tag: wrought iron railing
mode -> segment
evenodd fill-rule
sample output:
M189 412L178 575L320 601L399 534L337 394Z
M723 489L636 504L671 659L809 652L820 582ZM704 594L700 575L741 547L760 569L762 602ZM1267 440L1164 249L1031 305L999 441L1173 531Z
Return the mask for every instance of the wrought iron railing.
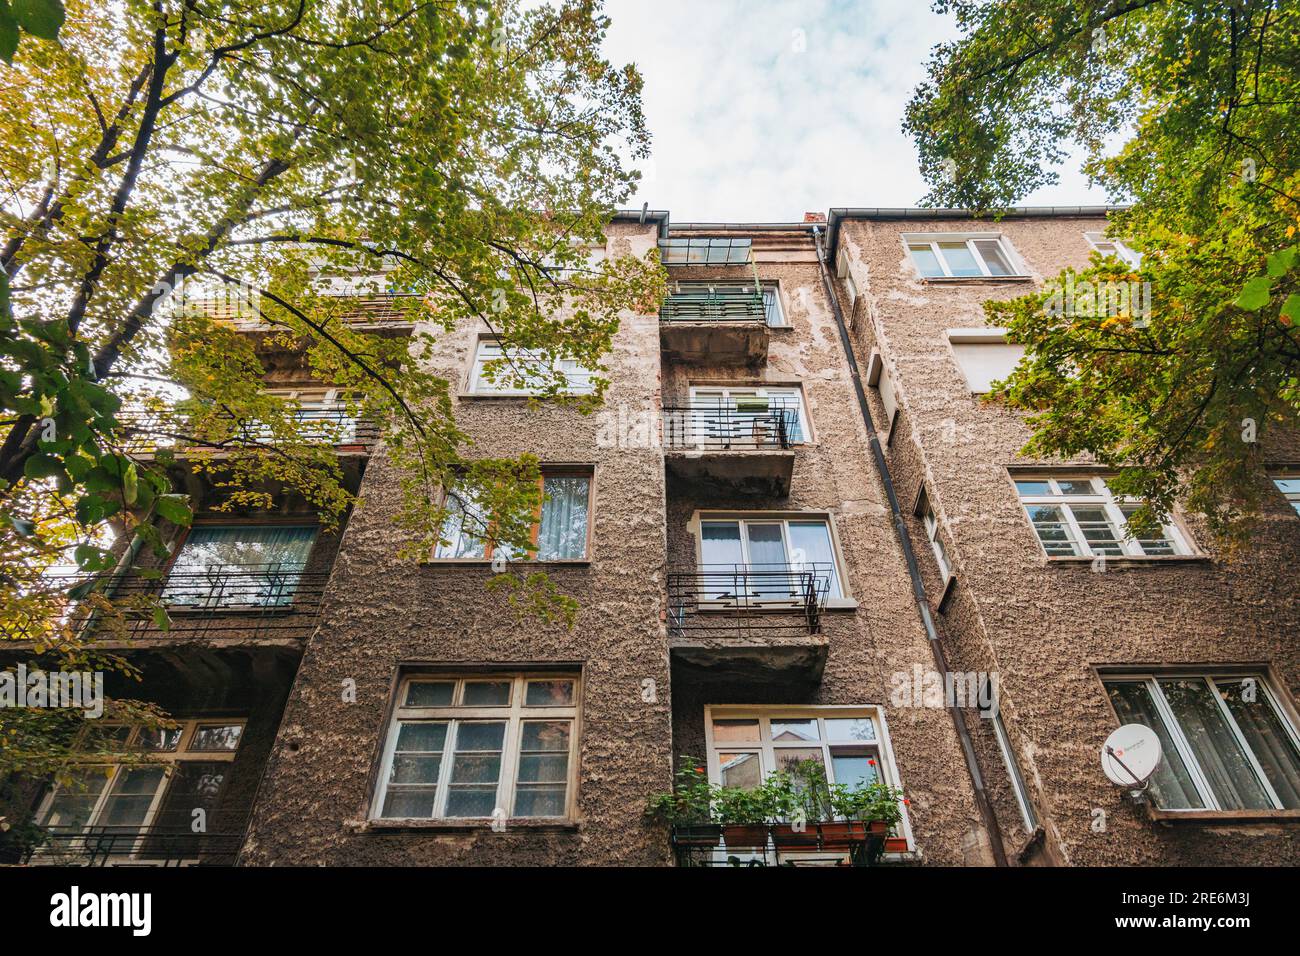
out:
M761 406L727 405L695 405L683 407L664 407L664 444L667 449L686 449L732 451L788 449L800 440L798 409L770 399Z
M687 867L725 867L742 868L793 865L872 866L878 863L886 846L886 835L869 830L867 825L858 821L806 822L797 827L786 824L763 824L725 827L717 825L673 826L669 838L677 865Z
M227 866L234 864L243 841L243 829L197 833L180 828L108 826L48 828L42 843L28 849L23 862L33 865L60 866L147 866L154 867L200 865Z
M762 292L757 287L726 289L694 289L676 292L667 296L660 308L661 321L716 321L767 322L767 310Z
M282 443L267 424L253 420L241 420L225 415L208 421L200 428L194 420L170 411L127 411L118 413L123 447L130 452L145 453L162 449L207 449L212 451L258 447L278 447ZM296 438L308 444L331 445L337 448L369 448L378 437L378 428L373 421L356 417L343 406L299 408L292 416L299 426Z
M821 619L834 573L830 564L805 563L801 564L706 564L691 572L670 572L668 576L669 630L671 636L704 638L767 634L820 633Z
M99 576L112 611L100 610L86 612L87 622L108 636L131 639L176 636L188 638L307 639L318 622L328 571L306 571L299 565L283 563L245 566L216 566L200 571L176 571L161 577L150 577L135 571L113 581L111 575ZM68 578L68 588L89 583L84 577ZM79 591L82 609L95 606L84 603L89 587Z

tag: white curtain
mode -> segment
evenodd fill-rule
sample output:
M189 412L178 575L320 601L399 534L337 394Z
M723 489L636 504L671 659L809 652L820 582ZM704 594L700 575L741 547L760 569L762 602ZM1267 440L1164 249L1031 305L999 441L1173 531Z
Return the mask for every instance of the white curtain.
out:
M588 506L590 477L578 475L545 476L544 483L545 500L543 504L538 540L538 560L572 560L585 558L588 533L589 510Z

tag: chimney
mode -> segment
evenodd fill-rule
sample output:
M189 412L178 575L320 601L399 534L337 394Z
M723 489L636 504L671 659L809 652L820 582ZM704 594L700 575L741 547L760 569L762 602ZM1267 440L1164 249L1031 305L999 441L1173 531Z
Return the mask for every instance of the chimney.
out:
M805 212L803 221L806 223L826 223L826 216L824 213L816 212Z

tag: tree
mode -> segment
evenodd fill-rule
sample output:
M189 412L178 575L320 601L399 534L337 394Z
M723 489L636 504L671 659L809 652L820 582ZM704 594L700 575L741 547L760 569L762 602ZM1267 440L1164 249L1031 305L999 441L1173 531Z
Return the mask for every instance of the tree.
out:
M1088 270L1064 273L1040 293L985 306L990 324L1003 325L1027 348L1026 358L992 398L1030 413L1029 454L1073 457L1087 452L1118 471L1113 488L1148 502L1133 524L1147 527L1179 499L1207 517L1214 535L1227 547L1243 541L1260 506L1262 445L1300 425L1300 268L1296 247L1300 218L1300 9L1293 4L1255 0L1168 3L1158 0L1000 0L994 3L935 2L936 11L954 13L963 38L937 47L906 113L904 128L914 136L932 190L925 201L996 213L1037 187L1052 182L1072 142L1084 150L1089 178L1129 208L1113 216L1109 232L1142 254L1140 267L1096 256Z
M227 506L263 503L268 480L302 494L329 526L352 504L336 463L288 402L265 394L259 355L213 308L213 297L270 326L274 339L302 349L316 376L343 389L351 412L382 424L387 449L402 475L402 517L413 551L426 554L443 527L442 488L484 505L486 534L524 552L537 499L535 459L478 460L453 416L449 385L423 362L437 332L476 315L500 335L506 354L495 374L539 386L539 399L595 406L604 393L567 399L555 362L567 357L599 372L624 308L651 309L664 284L655 258L589 262L588 253L637 178L627 165L648 154L636 69L612 67L598 52L608 22L595 0L562 0L557 7L471 0L278 0L250 5L190 0L93 4L77 0L55 43L26 42L0 78L0 430L0 621L4 632L68 661L80 660L88 640L79 624L88 606L110 624L101 581L70 586L47 573L58 564L101 575L132 560L127 540L166 553L158 523L188 524L191 506L168 482L166 454L136 454L137 413L163 413L168 431L228 488ZM387 303L421 325L411 338L386 337L348 321L356 300L327 294L321 282L332 275L409 293ZM555 600L544 578L529 577L527 586ZM115 548L104 547L107 526L123 531ZM0 712L0 735L17 726Z

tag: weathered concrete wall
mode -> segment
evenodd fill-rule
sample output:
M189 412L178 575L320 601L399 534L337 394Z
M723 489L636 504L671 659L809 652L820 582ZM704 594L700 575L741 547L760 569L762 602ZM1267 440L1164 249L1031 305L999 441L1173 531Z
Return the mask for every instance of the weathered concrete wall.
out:
M690 384L802 385L813 441L798 447L789 498L720 497L699 486L670 483L667 520L669 567L674 570L692 570L695 560L695 540L687 525L696 509L828 512L836 528L848 574L847 593L858 602L856 609L826 611L822 630L829 644L823 680L817 685L724 683L673 676L674 754L703 755L705 704L883 705L920 857L926 864L989 864L992 860L952 721L943 709L891 707L889 697L892 674L932 667L931 654L913 602L905 565L871 455L830 305L825 295L810 235L801 231L781 237L756 235L755 251L760 279L779 281L791 329L772 329L768 363L757 369L665 363L664 371L665 404L684 405ZM680 271L681 279L723 277L726 273L694 269Z
M576 627L549 626L514 610L485 587L492 573L487 563L403 562L394 554L401 540L393 518L400 499L394 468L379 449L368 469L331 578L321 627L307 648L261 794L244 860L248 864L572 864L661 863L668 858L663 834L643 819L645 799L670 784L669 668L664 627L664 474L661 450L653 445L625 448L607 440L610 418L554 407L530 408L524 398L459 398L457 420L474 438L473 455L491 457L535 453L545 462L595 465L593 554L587 565L543 565L557 585L582 603ZM583 682L576 826L510 826L501 834L484 825L430 824L393 831L366 822L387 719L391 684L400 665L414 662L450 666L567 663L581 669ZM615 339L606 414L642 412L659 407L658 317L627 315ZM438 371L463 390L481 328L468 323L443 336L435 360ZM653 227L612 226L612 251L643 252L654 245ZM657 702L642 701L642 681L649 678L658 686ZM345 702L342 691L345 679L356 681L356 703Z
M955 592L937 617L954 670L995 670L1001 677L1001 709L1052 852L1073 865L1288 863L1300 862L1300 832L1295 825L1159 825L1125 802L1097 765L1100 745L1117 723L1094 667L1137 665L1253 664L1266 668L1286 696L1300 692L1300 579L1293 571L1300 548L1300 521L1280 496L1273 496L1250 549L1231 564L1212 554L1202 561L1148 561L1093 574L1087 564L1048 563L1008 478L1007 465L1031 463L1017 454L1030 433L1018 415L972 397L951 352L945 329L984 326L983 300L1021 295L1067 266L1085 267L1090 250L1082 232L1105 229L1101 220L1072 218L1010 218L997 225L949 221L847 221L839 238L863 298L854 312L860 362L879 347L897 394L901 413L888 452L900 496L909 507L924 480L930 490L957 577ZM900 233L957 231L1002 229L1032 271L1033 282L923 282L911 266ZM1012 855L1023 833L988 726L972 717L984 765L990 772L999 818ZM938 575L920 520L911 525L931 596L938 601ZM1280 463L1300 459L1294 447L1276 447L1269 454ZM1204 529L1189 520L1186 527L1201 550L1210 545ZM1092 827L1098 807L1107 814L1104 832Z

